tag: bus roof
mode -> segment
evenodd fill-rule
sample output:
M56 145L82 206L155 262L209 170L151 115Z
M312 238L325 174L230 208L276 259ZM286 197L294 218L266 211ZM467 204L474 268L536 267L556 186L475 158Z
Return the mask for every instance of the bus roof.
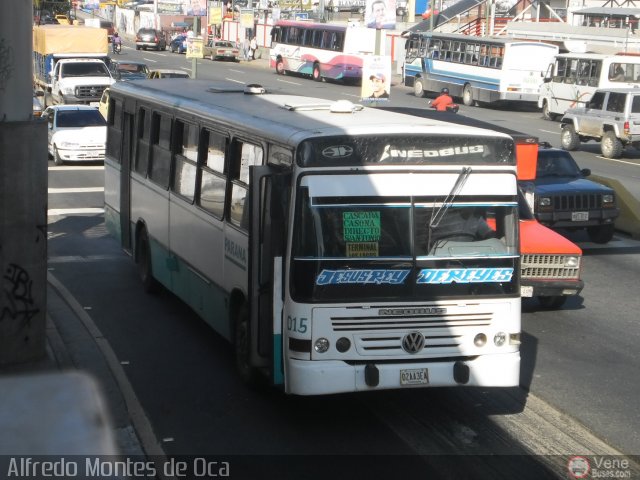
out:
M341 25L325 23L320 23L309 21L282 20L280 20L275 23L275 26L296 26L306 28L328 30L343 31L347 29L346 25Z
M337 113L330 110L331 106L341 105L329 100L281 93L246 94L243 87L236 84L217 84L204 80L170 78L160 82L153 80L138 80L134 82L117 82L110 89L112 97L123 95L152 102L160 108L177 108L184 114L186 120L190 115L209 117L213 119L223 119L225 123L263 138L266 122L269 126L269 137L284 144L295 146L304 139L311 137L342 135L422 134L492 136L503 137L507 135L498 132L472 127L461 133L460 126L438 120L417 117L346 102L346 106L356 107L349 113Z
M532 44L546 46L553 48L558 48L554 45L536 40L520 39L509 38L504 36L498 37L482 37L463 34L432 32L428 32L412 32L411 35L416 36L430 37L440 39L458 41L473 42L485 44L505 45L522 44Z
M597 60L610 58L611 59L630 59L632 58L640 60L640 58L637 54L620 52L608 54L604 53L590 53L561 53L555 56L558 58L564 58L587 59L595 59Z

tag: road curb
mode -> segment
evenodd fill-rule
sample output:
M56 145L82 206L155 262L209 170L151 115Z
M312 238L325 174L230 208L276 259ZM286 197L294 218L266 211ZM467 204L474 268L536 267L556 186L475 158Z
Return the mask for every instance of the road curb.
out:
M52 273L48 271L47 278L49 286L66 306L68 311L64 312L58 311L58 315L68 315L74 317L79 321L93 341L101 354L101 359L92 358L88 361L94 363L105 362L112 377L120 391L126 408L125 413L130 420L131 426L124 425L117 429L119 433L126 432L126 448L121 448L123 454L146 455L151 457L160 462L164 461L165 454L153 431L151 424L132 387L115 353L104 336L84 309L67 289ZM48 330L51 347L56 360L65 359L62 364L73 365L73 342L65 342L64 332L56 327L56 315L47 315L51 320L52 328Z

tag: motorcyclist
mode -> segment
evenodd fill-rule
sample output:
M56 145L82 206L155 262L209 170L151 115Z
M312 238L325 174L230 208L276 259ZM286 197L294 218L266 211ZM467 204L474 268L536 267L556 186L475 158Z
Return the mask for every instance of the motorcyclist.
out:
M114 32L112 41L112 45L113 53L119 53L119 52L121 48L122 40L118 33Z
M449 88L442 88L439 96L430 103L430 107L436 109L436 111L447 111L447 107L453 107L455 104L452 98L449 94Z

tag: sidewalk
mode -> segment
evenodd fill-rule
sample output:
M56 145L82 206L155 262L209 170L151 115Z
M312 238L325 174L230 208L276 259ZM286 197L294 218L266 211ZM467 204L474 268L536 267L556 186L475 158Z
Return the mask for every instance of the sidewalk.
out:
M86 454L139 456L152 453L162 455L161 451L146 452L143 448L139 436L133 426L133 417L144 415L123 372L108 345L85 311L54 276L49 272L47 286L46 356L41 360L14 366L0 367L0 454L29 455L47 454L78 455ZM152 445L156 439L148 439Z

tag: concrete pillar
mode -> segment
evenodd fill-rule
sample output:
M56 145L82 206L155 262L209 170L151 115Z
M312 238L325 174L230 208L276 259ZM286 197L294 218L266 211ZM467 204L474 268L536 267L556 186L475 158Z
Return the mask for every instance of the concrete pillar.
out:
M0 365L26 362L45 355L47 229L47 131L45 121L32 118L32 1L19 0L0 3Z

